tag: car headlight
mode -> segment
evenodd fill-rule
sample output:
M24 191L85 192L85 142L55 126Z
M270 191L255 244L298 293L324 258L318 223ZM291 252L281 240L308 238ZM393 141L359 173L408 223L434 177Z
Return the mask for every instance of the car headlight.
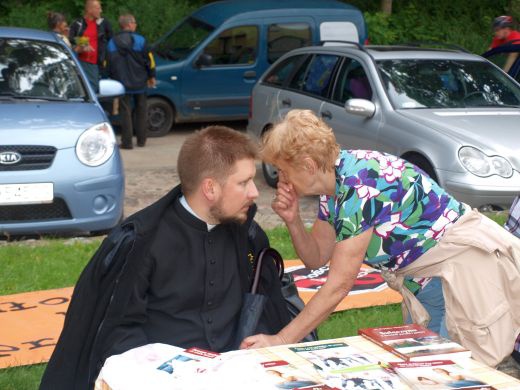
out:
M513 173L513 169L508 160L500 156L489 156L478 149L469 146L465 146L460 149L458 154L461 164L470 172L478 176L485 177L490 176L495 174L505 178L511 177Z
M110 124L103 122L88 129L81 134L76 145L76 153L79 160L84 164L90 166L98 166L106 162L113 154L116 142L116 139L112 128Z

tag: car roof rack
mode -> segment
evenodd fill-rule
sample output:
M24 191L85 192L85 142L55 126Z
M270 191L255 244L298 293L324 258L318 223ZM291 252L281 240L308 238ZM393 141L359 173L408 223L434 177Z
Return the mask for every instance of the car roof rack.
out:
M322 46L326 44L333 43L338 43L347 44L355 46L359 49L363 51L366 51L364 46L360 44L361 43L355 41L341 40L323 40L325 41L320 41L320 43Z
M432 40L423 40L425 41L418 40L420 41L415 41L404 43L397 44L397 46L409 46L413 47L430 46L438 46L444 48L458 51L466 53L470 53L471 52L461 46L444 42ZM436 47L430 47L433 49Z

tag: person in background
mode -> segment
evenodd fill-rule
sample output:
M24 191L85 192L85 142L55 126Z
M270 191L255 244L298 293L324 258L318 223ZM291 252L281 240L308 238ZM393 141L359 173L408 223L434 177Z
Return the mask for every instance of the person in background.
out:
M135 130L137 141L137 146L144 147L146 142L146 126L147 116L146 87L155 87L155 65L153 55L149 49L145 37L135 32L137 25L135 17L130 14L124 14L119 17L120 32L109 41L107 50L108 54L108 72L110 77L121 82L125 87L126 94L119 100L119 113L121 117L121 149L133 149L132 138Z
M78 54L79 59L83 69L86 74L89 81L96 92L98 91L100 75L104 74L106 63L106 49L108 42L112 37L112 30L109 22L101 17L102 9L100 1L96 0L85 0L84 16L76 20L70 25L69 39L74 49Z
M58 12L49 11L47 14L47 18L48 28L59 36L67 45L67 46L71 47L70 39L69 41L68 37L69 33L69 29L68 24L64 15Z
M505 226L506 230L507 230L514 235L520 238L520 195L517 195L512 204L509 213Z
M514 26L513 17L506 15L495 17L492 25L494 36L489 49L492 49L505 44L512 41L519 40L516 44L520 44L520 32L513 29ZM508 55L508 57L502 69L507 73L518 57L518 52L513 52Z
M400 292L414 322L426 326L428 321L428 314L416 296L403 286L404 278L441 277L446 309L446 325L450 338L471 350L474 358L493 367L511 357L516 336L520 336L520 240L488 218L455 199L419 168L396 156L369 150L341 150L330 127L310 110L291 110L280 123L274 126L263 138L262 158L279 169L278 189L272 207L286 224L298 256L308 268L316 269L331 261L327 281L296 318L278 334L273 336L259 334L245 339L240 348L255 348L296 342L326 319L338 304L351 290L363 262L381 269L382 275L391 287ZM299 213L299 196L320 195L318 216L310 232L305 228Z

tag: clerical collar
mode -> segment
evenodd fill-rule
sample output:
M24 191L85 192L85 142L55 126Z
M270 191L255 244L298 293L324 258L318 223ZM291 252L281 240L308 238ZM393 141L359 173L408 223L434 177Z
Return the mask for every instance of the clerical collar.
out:
M202 218L199 217L189 205L184 195L183 194L180 198L180 202L183 207L191 214L195 217L202 221ZM216 225L208 224L206 221L207 228L209 232L210 231L218 225Z

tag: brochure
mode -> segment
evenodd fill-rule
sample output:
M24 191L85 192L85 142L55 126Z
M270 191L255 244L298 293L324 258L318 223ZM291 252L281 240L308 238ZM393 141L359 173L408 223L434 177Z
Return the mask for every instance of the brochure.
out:
M410 324L408 325L394 326L371 328L359 329L358 333L373 342L396 355L405 360L416 361L451 359L462 357L471 357L471 352L457 343L442 337L434 332L416 324Z
M390 363L390 365L401 378L414 390L426 390L469 389L494 390L495 388L484 382L472 376L461 367L452 361L448 360L432 360L434 361L414 362L406 362Z

